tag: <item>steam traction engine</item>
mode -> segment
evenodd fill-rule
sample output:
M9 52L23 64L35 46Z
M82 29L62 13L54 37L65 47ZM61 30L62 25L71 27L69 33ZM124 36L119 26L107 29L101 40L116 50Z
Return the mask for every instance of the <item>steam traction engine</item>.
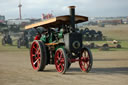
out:
M12 40L11 36L10 36L8 31L4 33L4 35L2 39L2 45L3 45L7 44L12 45Z
M29 48L29 41L27 35L26 31L25 33L24 31L23 33L19 38L17 41L17 47L20 48L22 47L20 46L26 46L24 47Z
M56 70L60 73L64 74L65 73L68 68L69 70L70 65L74 62L78 61L80 66L81 71L85 72L89 72L91 70L93 62L93 58L90 50L83 45L82 42L82 34L76 30L75 25L75 24L83 22L88 21L88 17L77 15L75 15L75 6L70 6L70 15L60 16L43 21L33 24L26 26L25 29L35 28L38 31L37 28L40 27L44 28L43 32L38 32L38 35L37 34L31 46L30 51L30 58L33 69L39 71L43 71L46 65L51 64L55 64Z

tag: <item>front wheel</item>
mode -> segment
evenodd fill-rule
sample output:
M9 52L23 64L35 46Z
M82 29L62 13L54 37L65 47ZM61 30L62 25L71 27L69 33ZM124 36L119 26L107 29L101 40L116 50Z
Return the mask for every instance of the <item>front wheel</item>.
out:
M43 71L46 65L47 58L46 55L46 51L44 43L42 41L38 41L37 40L33 41L33 42L31 46L30 53L30 55L31 63L34 70L41 71Z
M55 61L54 59L56 69L58 72L64 74L66 72L68 65L68 60L65 50L66 49L60 48L56 50L58 51L55 52Z
M89 72L91 70L93 62L93 59L91 51L87 48L83 48L80 53L81 53L80 57L79 58L79 63L81 71L85 72Z

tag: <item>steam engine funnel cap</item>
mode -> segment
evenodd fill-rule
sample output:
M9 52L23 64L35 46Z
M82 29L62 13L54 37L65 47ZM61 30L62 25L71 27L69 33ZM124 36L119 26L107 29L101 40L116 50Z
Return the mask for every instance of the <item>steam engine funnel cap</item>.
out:
M74 9L77 7L75 6L70 6L67 8Z
M70 9L75 9L75 6L69 6Z

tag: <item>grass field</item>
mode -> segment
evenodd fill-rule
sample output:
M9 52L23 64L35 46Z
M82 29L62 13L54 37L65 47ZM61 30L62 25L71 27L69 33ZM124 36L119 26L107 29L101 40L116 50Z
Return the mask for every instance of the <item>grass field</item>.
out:
M128 41L120 41L120 43L119 43L121 46L121 48L110 48L109 51L128 51ZM106 41L88 41L90 43L95 43L97 45L102 45L108 42ZM98 49L91 49L92 51L96 51L96 52L100 50ZM85 45L86 41L83 42Z
M90 29L93 29L97 31L102 31L103 35L106 36L108 41L116 40L119 41L122 47L123 48L118 49L114 48L111 48L110 51L116 51L125 50L123 51L128 50L128 25L126 24L124 25L105 25L105 27L91 26L86 26ZM95 43L98 44L103 44L108 42L106 41L90 41ZM91 50L97 51L97 49L93 49ZM86 42L85 40L84 43Z
M123 40L124 41L128 41L128 25L105 25L105 27L92 26L88 26L89 29L99 30L102 31L104 36L107 36L108 39L114 39L122 41Z

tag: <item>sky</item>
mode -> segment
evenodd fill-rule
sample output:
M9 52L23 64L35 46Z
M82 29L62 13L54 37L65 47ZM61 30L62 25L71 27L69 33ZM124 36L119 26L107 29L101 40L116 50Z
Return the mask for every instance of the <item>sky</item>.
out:
M76 6L76 14L82 15L90 17L102 17L100 16L107 17L125 16L128 16L128 0L21 0L22 8L22 17L25 18L41 18L42 13L51 13L55 16L70 14L69 13L68 5L69 6L73 5ZM5 15L6 19L10 19L19 18L19 12L18 8L19 0L0 0L0 15Z

